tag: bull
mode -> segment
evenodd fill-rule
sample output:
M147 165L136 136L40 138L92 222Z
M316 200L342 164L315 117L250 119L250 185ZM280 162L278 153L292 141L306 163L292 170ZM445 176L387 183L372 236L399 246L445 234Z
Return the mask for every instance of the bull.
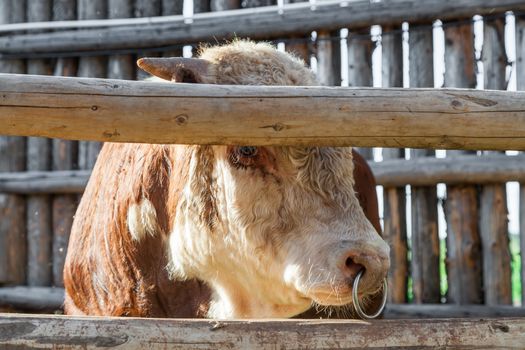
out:
M352 303L352 284L358 274L363 275L358 294L361 299L372 300L379 294L389 267L389 248L380 236L373 177L364 160L350 148L316 147L278 147L128 144L106 143L102 149L74 219L64 273L66 294L65 307L66 314L156 317L194 317L239 318L290 317L302 315L314 305L325 307L340 307ZM138 60L139 67L167 81L188 83L257 85L317 85L316 78L302 61L267 44L236 40L228 45L204 48L198 59L178 58L155 58Z

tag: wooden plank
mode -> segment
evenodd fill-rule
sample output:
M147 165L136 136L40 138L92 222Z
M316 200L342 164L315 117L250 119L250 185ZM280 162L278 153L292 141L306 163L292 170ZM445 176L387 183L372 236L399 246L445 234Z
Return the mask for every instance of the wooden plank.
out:
M108 64L107 77L113 79L119 79L134 80L136 76L136 72L134 59L132 55L113 55L108 58ZM133 11L133 0L108 0L108 17L113 19L118 18L127 18L132 17ZM162 6L167 6L168 1L164 1Z
M516 35L516 70L517 90L521 91L525 91L525 18L517 16L515 17ZM525 305L525 229L525 180L520 185L520 210L519 214L520 228L520 241L521 263L521 280L522 286L521 291L522 305Z
M63 269L72 221L77 205L77 195L59 195L54 196L52 200L52 213L53 235L52 249L53 253L52 262L52 266L53 280L52 285L57 286L63 286ZM58 139L53 139L52 166L53 170L71 170L78 168L78 142ZM55 0L53 3L53 18L59 20L63 20L76 19L77 7L77 0ZM77 60L72 58L63 58L58 60L55 68L55 75L64 76L75 76L77 72Z
M370 34L370 27L358 29L354 32L349 32L347 40L348 54L348 83L350 87L373 87L372 64L372 53L374 48L374 44L371 39ZM373 160L373 148L358 148L358 152L367 160Z
M210 0L210 7L211 11L217 12L234 9L237 9L241 7L241 1L239 0Z
M440 303L440 297L439 243L437 217L437 195L435 186L419 187L411 186L412 225L411 266L414 299L414 303ZM428 22L426 26L410 26L409 39L409 69L410 87L434 87L433 68L433 35L432 28L428 28ZM419 149L412 149L410 153L411 159L434 156L435 152L431 150Z
M391 248L390 254L391 264L388 278L389 302L398 303L405 303L407 299L407 291L409 270L408 269L408 251L406 225L406 194L404 186L387 186L383 185L383 210L384 224L383 237L389 244ZM383 87L403 87L403 66L402 35L399 27L384 27L382 29L382 81ZM405 159L405 149L394 148L384 148L382 152L383 160ZM378 182L378 171L373 168L374 174ZM373 167L382 165L383 163L371 163Z
M525 109L521 101L525 93L469 90L399 89L362 89L315 87L230 86L194 84L172 84L93 79L47 77L20 75L0 75L0 106L3 112L0 118L0 129L4 134L55 137L70 139L123 142L227 144L280 145L320 145L341 146L346 145L390 147L394 146L467 149L525 149ZM33 127L35 117L40 118L39 129Z
M23 284L26 280L26 249L25 200L21 196L0 194L0 284ZM0 172L25 171L26 155L26 142L24 138L16 137L0 137ZM0 24L21 22L25 21L25 10L26 2L17 0L7 0L0 2ZM0 60L0 72L15 73L25 73L25 63L20 60Z
M158 16L162 15L162 11L161 0L134 0L135 7L134 16L137 17L149 17ZM135 66L136 72L137 80L143 80L149 77L150 75L139 68ZM148 56L152 57L159 56L158 52L152 53L138 52L136 57L141 57Z
M107 75L107 58L103 57L80 57L79 63L77 76L81 77L105 78ZM96 19L107 18L107 0L78 0L78 19ZM78 164L81 169L91 169L94 165L101 147L101 142L88 142L80 141L78 149ZM141 10L137 7L136 12Z
M484 295L485 303L489 305L504 304L512 304L512 299L510 253L508 233L508 214L506 202L506 184L496 184L482 187L480 198L480 230L482 242ZM504 36L505 18L500 19L484 21L484 40L482 52L482 59L484 67L484 73L485 89L499 89L503 90L507 88L506 74L507 58L505 48Z
M341 86L341 47L339 41L334 41L330 38L340 36L338 31L333 32L319 31L317 35L317 50L316 54L317 60L317 76L320 84L324 86Z
M432 0L402 0L380 1L359 0L342 3L338 0L318 1L313 7L308 3L286 4L280 16L278 6L196 15L191 23L186 23L183 16L146 19L101 21L33 26L28 28L51 29L59 27L93 27L82 31L70 30L44 34L30 34L10 35L0 38L0 53L23 55L40 53L86 51L114 49L134 49L212 40L219 38L248 37L256 39L264 39L288 36L294 34L301 35L322 28L326 30L336 30L340 28L361 28L372 23L383 25L397 25L404 21L429 21L437 19L448 20L476 14L486 14L503 13L509 10L524 10L525 6L523 0L460 0L443 2ZM27 25L14 27L2 27L3 31L28 29Z
M50 197L46 195L28 196L27 201L27 284L31 286L47 286L51 284L52 277L50 262L52 258L51 254L52 230L50 201ZM27 139L27 170L31 171L36 170L49 170L51 166L51 140L46 138L37 138L31 137ZM27 20L31 22L44 21L49 21L52 17L52 1L48 0L43 0L39 1L31 1L27 3ZM53 75L53 69L51 61L43 59L36 59L27 61L27 74Z
M490 306L474 304L465 304L461 305L453 304L387 304L385 311L384 317L388 319L416 319L427 318L431 319L442 318L465 318L508 317L525 317L525 308L510 306L506 305Z
M444 205L445 214L447 225L447 275L448 283L447 302L459 304L478 304L483 302L481 248L481 241L478 223L479 218L478 203L478 192L476 186L467 186L463 184L447 186L447 198ZM445 74L444 78L446 87L469 88L476 88L476 63L474 45L474 32L472 22L461 25L448 25L444 22L445 46ZM447 157L453 157L464 154L475 154L475 152L461 151L451 151L447 153Z
M64 288L36 287L17 286L15 287L0 287L0 305L5 306L9 306L18 310L37 311L56 311L62 309L64 300Z
M480 319L402 320L379 320L368 322L353 320L338 321L320 320L197 320L79 317L2 314L0 318L0 326L3 331L0 340L0 345L11 346L48 348L91 349L118 347L129 349L164 349L168 346L172 349L196 348L201 349L251 348L266 349L286 348L347 349L382 348L403 349L411 347L422 349L465 348L521 348L525 340L525 320L521 318Z
M525 155L514 156L494 155L485 155L481 157L469 155L450 158L420 158L409 161L395 157L385 156L385 149L383 153L386 160L376 163L369 163L378 185L383 185L386 189L412 184L416 186L424 186L435 185L439 183L456 184L486 184L513 181L525 181ZM55 170L50 172L40 171L0 173L0 191L7 193L32 194L63 194L82 193L90 175L91 171L87 170L59 171ZM405 196L404 192L398 195L400 200ZM399 207L399 211L405 210Z
M307 66L310 66L310 61L312 52L311 32L306 32L305 35L292 35L288 37L285 43L285 50L290 53L294 54L295 56L300 58L304 61ZM283 0L284 4L288 4L305 2L307 0ZM337 30L331 34L339 36L339 31ZM322 49L317 45L317 51ZM334 85L340 85L339 83Z

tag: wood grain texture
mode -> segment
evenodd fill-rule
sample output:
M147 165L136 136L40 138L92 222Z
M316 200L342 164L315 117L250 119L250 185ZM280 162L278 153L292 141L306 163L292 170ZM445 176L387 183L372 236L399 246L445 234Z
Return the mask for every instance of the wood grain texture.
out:
M108 62L107 57L80 57L79 63L77 76L81 77L104 78L107 76L107 68ZM99 19L107 18L108 5L107 0L78 0L78 20ZM81 169L91 169L94 165L101 147L101 142L88 142L80 141L78 148L78 164ZM138 13L143 10L140 6L136 6L135 9ZM151 0L147 2L156 2Z
M504 304L512 304L510 252L508 233L508 215L505 184L482 186L480 198L480 231L482 242L484 295L485 303L489 305ZM482 59L484 67L484 83L486 89L496 89L505 90L507 86L506 70L508 62L506 53L504 36L505 28L505 18L484 21L484 41L482 51Z
M0 306L8 306L18 310L45 312L43 311L52 312L62 310L64 299L64 288L38 287L33 287L17 286L15 287L0 287Z
M521 348L525 340L525 320L521 318L436 320L384 320L368 322L353 320L339 321L317 320L268 320L264 321L248 320L236 321L114 318L16 315L4 314L0 316L0 329L5 330L0 338L0 345L26 347L84 349L115 348L138 349L164 349L168 346L172 349L185 349L189 348L204 349L247 348L270 349L283 348L350 349L379 348L404 349L412 347L421 349L466 348L497 348L502 349Z
M525 182L525 155L514 156L494 155L473 156L473 155L458 156L451 158L420 158L408 161L399 158L399 153L384 149L383 153L384 161L369 163L377 184L389 188L396 187L403 188L403 193L395 196L401 196L400 201L405 197L404 186L410 184L417 186L424 186L435 185L439 183L456 184L487 184L514 181L520 181ZM82 193L90 175L91 170L81 170L65 171L56 170L52 171L33 171L6 173L0 174L0 192L26 194L63 194ZM405 212L404 205L397 210Z
M478 223L479 215L478 191L476 186L467 186L463 184L447 186L447 196L444 206L447 225L447 258L446 262L448 283L447 302L459 304L478 304L483 302L481 248L481 241ZM445 71L444 82L446 87L469 88L476 88L476 62L474 46L474 35L473 24L454 25L448 26L446 22L444 26L445 42ZM447 158L465 154L475 154L475 152L461 151L451 151L447 153ZM451 162L458 161L452 158ZM464 178L470 177L467 174Z
M76 208L78 200L76 195L63 195L55 191L52 200L52 218L53 230L52 253L53 251L52 264L53 286L63 286L63 269L72 221ZM52 139L52 167L53 171L62 170L70 170L78 168L78 142L59 139ZM53 18L59 20L72 20L77 18L77 0L54 0L53 5ZM73 58L58 59L55 68L55 75L64 76L76 76L78 60Z
M385 318L390 319L416 319L427 318L431 319L442 318L467 318L504 317L525 317L525 308L504 305L492 306L473 304L465 304L461 305L453 304L387 304L385 311Z
M437 216L437 202L436 186L418 187L412 186L411 191L412 228L411 265L414 299L414 303L440 303L439 242ZM410 88L434 87L433 68L433 31L426 26L410 26L409 39L409 70ZM422 149L411 149L409 158L414 159L421 157L431 157L435 156L435 151Z
M287 37L288 40L285 43L285 50L290 53L294 54L295 56L300 58L304 61L307 66L310 66L311 55L315 49L311 47L313 43L309 41L304 41L311 38L311 32L306 31L303 35L292 35ZM283 0L283 4L288 4L305 2L307 0ZM317 53L322 49L319 46L319 41L317 41ZM339 30L334 32L339 36ZM340 85L339 83L334 85Z
M370 27L358 29L354 32L349 32L347 40L348 56L348 85L351 87L373 87L372 64L372 55L375 44L372 41L370 35ZM358 148L358 152L367 160L373 160L373 148Z
M71 26L76 29L44 34L30 34L10 35L0 38L0 53L31 54L49 52L69 52L79 50L86 51L100 49L131 49L162 46L177 43L193 43L218 38L247 37L255 39L265 39L294 34L301 35L322 28L326 30L336 30L340 28L361 28L372 23L380 25L397 25L404 21L431 21L436 19L447 20L470 16L474 13L482 15L486 14L503 13L509 10L524 10L525 6L522 0L448 0L444 1L428 0L405 0L377 1L361 0L346 2L344 7L339 0L317 1L314 12L310 3L287 4L284 8L285 15L278 15L279 8L275 6L252 9L245 9L232 12L194 16L192 24L185 23L183 16L154 19L155 21L138 19L125 21L124 26L114 22L96 22L83 23L81 26L93 28L80 31L76 30L78 23L58 24L64 27ZM35 27L39 29L49 29L56 28L56 24ZM239 0L220 1L220 3L237 4ZM13 26L0 29L12 30ZM26 25L17 29L26 30Z
M26 236L26 210L24 197L13 195L0 194L0 284L23 284L26 280L26 257L27 253ZM0 137L0 172L24 171L26 164L26 139L19 137ZM26 17L26 1L18 0L5 0L0 2L0 24L23 22ZM25 62L21 60L0 60L0 72L11 73L25 73Z
M341 86L341 49L340 42L332 40L331 38L339 36L339 32L333 32L319 31L317 35L317 50L316 54L317 60L317 75L319 83L324 86Z
M340 146L344 145L389 147L393 146L468 149L525 149L525 109L521 101L525 93L466 90L355 89L320 87L267 87L172 84L110 80L9 75L0 75L0 128L4 134L55 137L70 139L123 142L227 144L280 145L321 145ZM38 129L33 128L33 117L39 117L41 122Z
M107 78L117 79L134 80L136 76L136 69L133 55L113 55L108 58ZM133 0L108 0L108 17L113 19L118 18L128 18L133 16ZM180 1L163 1L163 8L167 6L167 11L172 9L176 2L183 3Z
M49 196L42 195L27 197L27 284L31 286L47 286L51 284L52 277L51 270L52 223L51 220L51 200ZM51 140L46 138L35 138L31 137L27 139L27 170L31 171L36 170L50 170L51 166ZM27 18L28 22L48 21L52 19L52 0L39 0L27 2ZM53 67L50 60L40 59L36 59L27 61L27 74L53 75Z
M383 184L383 197L384 237L391 247L391 267L388 278L389 288L389 302L398 303L405 303L407 299L407 290L409 273L406 216L406 193L404 184L390 185ZM382 81L383 87L403 87L403 67L402 34L399 27L383 27L381 40L382 46ZM383 160L405 160L405 150L401 148L383 148L382 152ZM373 169L374 176L379 180L377 169ZM382 163L371 163L372 166L382 165ZM386 175L384 179L389 180L390 176ZM385 170L390 170L389 166Z

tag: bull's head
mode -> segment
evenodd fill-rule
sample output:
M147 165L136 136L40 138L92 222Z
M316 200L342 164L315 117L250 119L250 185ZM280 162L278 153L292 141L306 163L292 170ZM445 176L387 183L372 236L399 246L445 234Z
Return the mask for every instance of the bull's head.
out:
M198 146L194 146L188 159L188 174L171 227L170 244L173 271L177 278L197 278L205 281L213 288L215 296L210 315L216 317L290 317L307 310L313 302L322 305L339 306L351 303L352 282L360 270L364 270L360 291L363 298L379 291L389 266L389 248L365 216L353 188L353 165L351 148L305 147ZM175 82L257 85L316 85L315 76L301 61L268 45L239 41L229 45L205 49L199 59L173 58L152 58L139 60L139 66L158 77Z

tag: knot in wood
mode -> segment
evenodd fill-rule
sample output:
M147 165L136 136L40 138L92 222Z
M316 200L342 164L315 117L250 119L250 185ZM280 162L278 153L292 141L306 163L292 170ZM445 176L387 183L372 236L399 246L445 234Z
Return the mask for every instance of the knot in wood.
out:
M284 125L280 123L277 123L272 126L272 127L274 130L278 132L284 129L285 127Z
M187 115L183 114L176 116L175 120L178 126L179 125L183 125L187 123L188 117Z
M93 111L97 111L98 110L98 106L94 105L92 106L91 107L92 112Z

